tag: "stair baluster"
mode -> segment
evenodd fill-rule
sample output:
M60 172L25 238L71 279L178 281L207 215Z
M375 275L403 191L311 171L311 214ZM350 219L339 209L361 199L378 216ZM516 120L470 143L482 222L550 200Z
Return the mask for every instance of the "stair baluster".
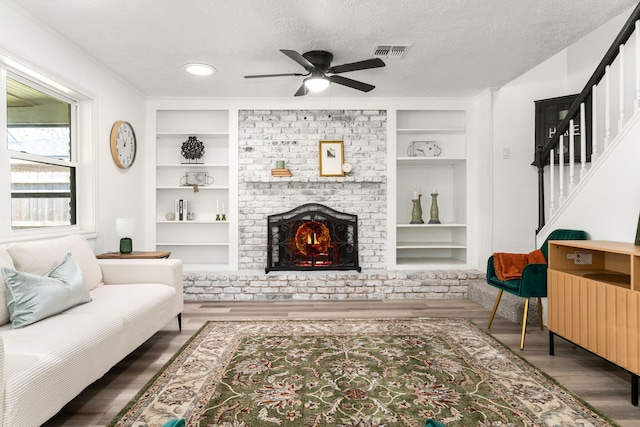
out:
M539 222L538 232L543 234L547 222L544 215L545 189L544 168L549 166L549 196L550 207L548 213L551 217L558 214L563 205L577 189L590 170L607 150L616 137L620 134L629 121L631 114L640 110L640 2L630 16L602 59L582 91L569 109L568 113L558 127L554 136L545 146L537 150L534 166L538 167L539 199ZM575 179L575 138L580 135L580 172L578 180ZM634 35L635 49L625 49L625 43ZM565 174L568 178L568 194L565 194ZM578 134L575 124L578 113L580 117ZM630 100L629 96L633 96L633 102L628 102L629 108L625 105L625 100ZM590 158L592 165L588 170L585 162ZM631 77L633 75L633 81L625 82L625 76ZM587 113L590 113L591 122L588 129ZM612 121L617 118L617 126L612 129ZM569 153L567 166L564 155L567 150ZM634 60L625 60L625 56L631 54ZM556 151L559 155L557 166L554 157ZM612 107L613 100L617 101L617 108ZM570 146L565 148L565 140ZM557 194L558 207L555 203ZM613 91L614 86L617 92Z

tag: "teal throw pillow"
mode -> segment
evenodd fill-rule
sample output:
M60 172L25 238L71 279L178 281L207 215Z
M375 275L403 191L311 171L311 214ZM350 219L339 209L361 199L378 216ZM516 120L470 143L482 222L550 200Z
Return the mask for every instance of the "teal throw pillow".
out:
M425 425L425 427L446 427L445 425L433 419L428 419Z
M182 419L176 419L169 421L161 426L164 427L182 427L186 426L186 422L184 418L180 418Z
M18 329L62 312L77 305L91 301L89 290L79 266L69 252L60 264L44 276L21 272L5 267L1 268L5 279L7 304L13 329Z

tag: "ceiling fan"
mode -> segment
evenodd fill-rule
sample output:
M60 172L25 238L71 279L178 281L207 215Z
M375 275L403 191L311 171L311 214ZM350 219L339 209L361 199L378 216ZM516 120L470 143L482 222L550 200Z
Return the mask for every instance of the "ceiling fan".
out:
M306 77L303 83L294 96L300 96L305 95L310 91L314 92L324 90L331 82L353 88L364 92L368 92L375 88L375 86L338 75L347 72L375 68L384 67L385 63L380 59L376 58L335 66L330 66L334 56L329 52L325 51L311 51L301 54L292 50L281 49L280 51L299 64L308 72L306 73L293 73L254 75L243 76L247 78L282 77L285 76L299 76Z

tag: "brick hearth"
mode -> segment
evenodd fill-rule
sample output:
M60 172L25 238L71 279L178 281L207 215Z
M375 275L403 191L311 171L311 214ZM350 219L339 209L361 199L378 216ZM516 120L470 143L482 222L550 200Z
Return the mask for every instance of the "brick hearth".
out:
M432 271L407 272L369 271L360 273L342 272L326 272L252 273L186 273L184 281L185 299L190 300L356 300L435 298L433 299L467 298L469 285L475 283L486 285L483 273L475 270L464 271L458 270L436 270Z

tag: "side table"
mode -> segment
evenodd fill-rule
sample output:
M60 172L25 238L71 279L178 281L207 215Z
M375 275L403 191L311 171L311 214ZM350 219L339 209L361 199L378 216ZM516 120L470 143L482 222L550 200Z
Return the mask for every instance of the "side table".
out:
M156 259L169 258L172 252L166 251L153 252L145 251L134 251L127 254L123 254L119 252L109 252L101 254L96 255L96 258L101 259Z

